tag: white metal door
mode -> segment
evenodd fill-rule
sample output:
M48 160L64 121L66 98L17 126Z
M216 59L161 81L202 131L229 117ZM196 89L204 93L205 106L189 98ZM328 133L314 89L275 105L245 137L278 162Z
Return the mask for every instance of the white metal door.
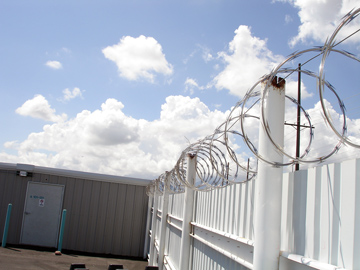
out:
M34 182L28 182L24 211L20 243L24 244L47 247L57 247L59 229L64 190L64 186Z

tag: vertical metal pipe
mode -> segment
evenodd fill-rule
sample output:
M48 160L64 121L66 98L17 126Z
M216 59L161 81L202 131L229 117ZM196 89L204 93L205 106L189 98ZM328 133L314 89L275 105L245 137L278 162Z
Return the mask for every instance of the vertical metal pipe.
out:
M165 248L166 228L168 211L169 199L169 181L170 173L167 172L164 189L163 198L163 203L161 220L160 229L159 251L159 260L158 262L159 270L162 270L164 266L164 254Z
M67 210L65 209L63 209L61 221L60 230L58 245L58 251L62 252L61 251L62 249L63 237L64 231L66 219Z
M280 244L281 207L282 185L282 181L283 171L282 167L275 167L259 160L258 171L257 177L255 183L255 216L254 233L255 241L254 248L253 269L258 270L278 270L279 266ZM262 96L263 100L262 104L266 118L266 123L270 129L272 138L279 146L283 146L284 136L285 89L285 82L278 84L275 77L264 97L264 86L262 90ZM279 153L271 142L262 124L259 130L259 154L268 161L283 163L283 155ZM260 123L263 123L262 114Z
M149 196L148 204L147 215L147 220L146 224L145 237L144 250L143 257L144 259L147 258L147 255L149 251L149 236L150 224L151 210L153 197L151 196Z
M296 158L299 158L300 152L300 131L301 113L301 107L300 109L301 101L301 65L299 62L298 67L298 98L297 117L297 128L296 147ZM298 171L299 169L299 163L296 163L295 166L295 170Z
M9 227L10 220L12 208L12 204L10 202L8 205L6 217L4 230L3 233L2 243L2 247L5 247L7 242L8 229Z
M191 229L191 222L193 217L194 201L194 197L195 191L189 187L185 187L185 196L184 201L185 205L183 213L182 232L181 242L180 249L180 258L179 269L190 269L190 261L191 239L191 235L190 237ZM186 178L189 183L193 185L195 183L196 173L196 155L189 154L187 158L187 164L188 166L186 174Z
M248 182L249 178L249 170L250 166L249 168L250 159L248 157L247 168L247 174L246 179Z
M152 218L151 232L150 247L150 252L149 265L153 265L154 261L156 264L156 258L155 254L156 254L155 244L156 230L157 218L158 204L159 196L157 188L157 186L154 193L153 215Z

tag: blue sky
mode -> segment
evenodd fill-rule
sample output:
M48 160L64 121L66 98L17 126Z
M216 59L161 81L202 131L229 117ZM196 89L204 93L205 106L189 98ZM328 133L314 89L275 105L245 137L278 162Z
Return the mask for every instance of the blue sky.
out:
M0 137L0 162L18 163L147 178L151 179L174 166L181 152L188 144L208 135L225 120L231 108L258 79L292 52L323 44L343 15L353 8L358 8L356 1L318 1L302 0L263 1L203 0L181 1L14 1L0 2L0 60L0 89L2 100L0 123L3 128ZM346 88L340 93L346 98L359 91L358 64L335 57L326 74L335 74L331 83ZM304 80L304 102L309 110L315 109L319 99L316 91ZM358 56L360 52L359 33L342 47ZM350 111L350 121L356 141L359 113ZM318 73L319 59L308 64L307 68ZM357 151L347 148L345 156L357 156ZM352 27L359 28L359 20L354 20ZM311 56L307 55L297 61L305 61ZM318 143L316 147L332 148ZM322 127L318 126L318 134L322 134ZM342 66L352 67L345 70Z

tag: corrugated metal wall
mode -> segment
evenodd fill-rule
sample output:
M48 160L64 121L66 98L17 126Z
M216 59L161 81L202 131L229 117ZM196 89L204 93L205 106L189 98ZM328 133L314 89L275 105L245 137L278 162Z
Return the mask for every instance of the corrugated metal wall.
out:
M145 186L90 180L47 174L34 173L32 177L18 177L15 170L0 170L0 236L2 236L8 202L13 204L7 244L19 244L27 183L29 181L65 185L65 190L63 204L63 209L67 209L67 213L63 243L63 249L95 253L100 253L127 256L142 257L144 249L144 239L146 224L146 215L148 199L145 192Z
M285 174L283 185L282 228L282 238L281 249L286 251L291 254L297 254L324 263L341 267L348 269L360 269L360 243L354 239L359 239L360 233L360 159L349 160L339 164L331 164L318 167L296 173Z
M171 254L179 254L180 250L182 231L181 232L182 221L181 223L183 213L184 205L184 201L185 197L183 193L174 195L174 194L170 195L169 200L170 205L169 210L170 217L169 221L172 222L167 224L167 240L168 244L167 249L165 249L166 254L168 254L170 258L169 259L174 265L178 270L179 268L180 256L174 256Z
M239 270L246 270L247 268L239 264L232 260L230 260L224 255L220 253L208 246L198 241L194 241L193 260L193 264L191 269L201 269L224 270L234 269Z
M12 211L7 241L9 243L18 244L20 241L20 237L25 200L27 184L27 179L23 177L16 176L16 171L6 170L1 170L0 173L0 234L2 237L3 233L4 225L7 209L8 204L12 202Z
M253 201L255 188L254 187L254 180L243 184L232 185L227 188L218 189L210 192L197 192L197 202L195 207L196 211L195 222L202 225L242 237L248 239L253 239L253 211L254 203Z
M285 173L283 177L281 219L281 248L280 269L360 269L360 242L355 240L360 237L360 159L345 161L339 164L330 164L292 173ZM242 185L235 185L208 192L196 192L195 211L192 224L191 270L244 269L252 269L252 259L253 249L256 244L253 229L253 221L255 180ZM179 269L179 250L182 234L181 230L184 205L184 194L176 194L170 196L166 230L165 268L174 270ZM159 237L159 228L155 235ZM158 206L160 213L162 203Z

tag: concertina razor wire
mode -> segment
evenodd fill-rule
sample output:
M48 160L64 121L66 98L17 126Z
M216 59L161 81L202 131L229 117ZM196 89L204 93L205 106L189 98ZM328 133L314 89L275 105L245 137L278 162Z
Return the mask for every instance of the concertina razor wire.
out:
M161 195L166 188L171 193L179 193L184 192L185 186L197 191L208 191L234 184L242 184L254 179L257 173L257 162L260 160L276 167L293 165L297 163L301 164L322 162L330 157L338 151L343 144L360 149L360 144L356 142L347 135L347 130L345 110L345 105L334 88L325 78L325 64L330 53L339 55L355 61L360 62L360 58L349 52L334 48L359 32L360 28L356 29L340 41L336 43L336 38L344 27L350 24L360 13L360 8L353 10L346 14L331 36L327 39L324 45L296 52L289 56L269 73L261 78L248 90L243 99L235 104L225 122L216 128L213 134L208 136L203 139L191 144L183 150L173 169L165 172L147 186L146 194L152 197L155 193ZM316 80L324 120L337 136L338 140L334 147L326 154L319 157L307 158L314 134L309 114L305 110L296 99L286 95L287 99L300 108L307 122L309 129L308 142L303 153L296 158L275 142L271 136L271 131L267 123L267 117L263 110L266 102L266 94L272 81L281 74L280 80L284 80L294 72L299 72ZM265 159L257 150L247 133L250 125L255 121L260 121L260 117L251 111L260 107L260 113L262 117L262 124L268 137L277 150L287 158L287 162L280 163ZM310 53L316 53L315 57L310 58L301 65L301 67L321 55L321 60L318 74L312 71L295 68L284 67L295 59ZM329 104L324 97L325 89L329 90L335 97L340 109L342 117L342 123L339 131L334 123L329 112ZM196 156L196 181L192 184L187 181L186 176L188 155ZM234 149L234 140L239 138L244 142L253 155L246 162ZM263 87L263 95L257 89L261 83Z

